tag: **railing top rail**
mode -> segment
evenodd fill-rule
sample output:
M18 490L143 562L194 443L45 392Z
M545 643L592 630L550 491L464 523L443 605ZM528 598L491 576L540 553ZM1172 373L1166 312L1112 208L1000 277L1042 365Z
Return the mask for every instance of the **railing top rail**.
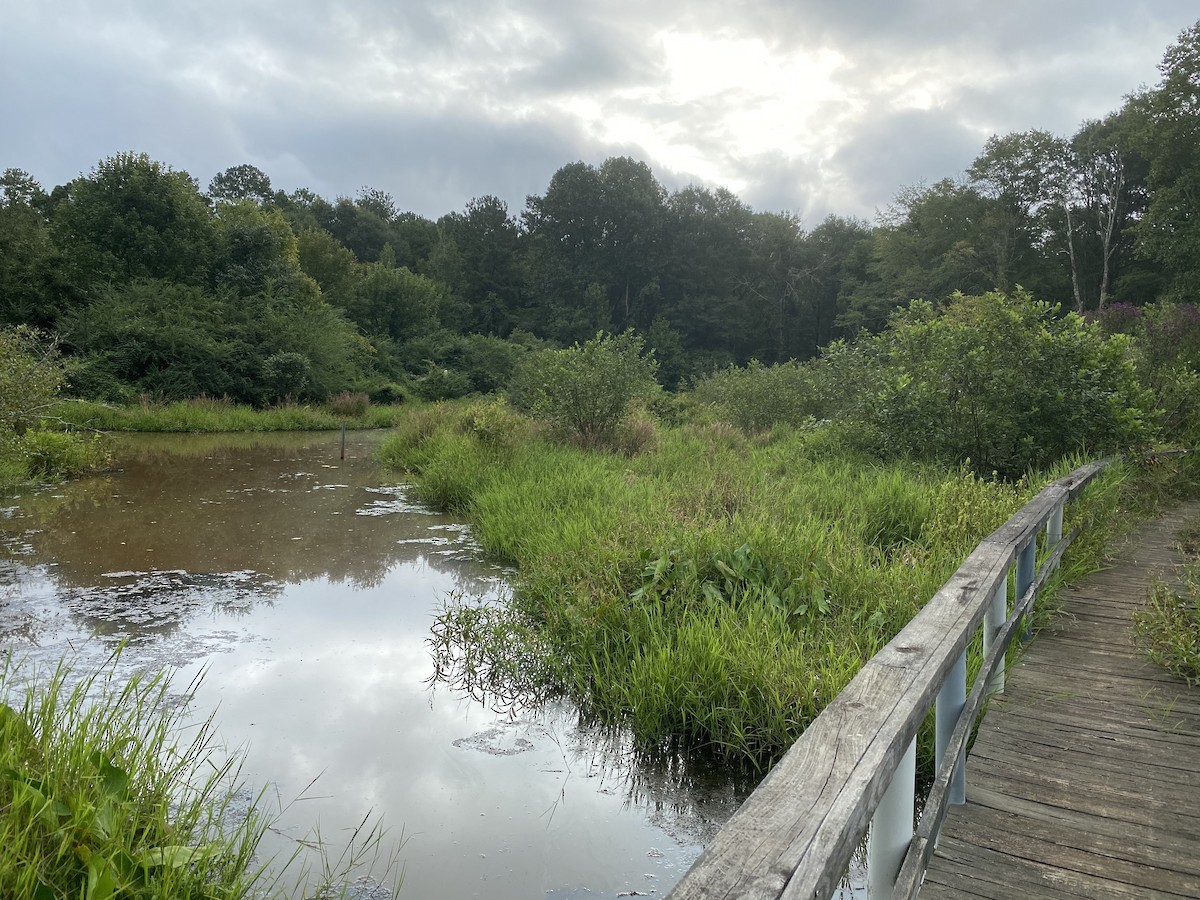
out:
M695 898L826 898L834 892L901 758L930 709L951 665L963 654L989 603L1019 552L1035 537L1056 509L1081 491L1112 460L1106 459L1086 465L1045 487L1004 525L982 540L944 585L900 633L863 666L847 686L811 724L725 826L669 896L675 900Z

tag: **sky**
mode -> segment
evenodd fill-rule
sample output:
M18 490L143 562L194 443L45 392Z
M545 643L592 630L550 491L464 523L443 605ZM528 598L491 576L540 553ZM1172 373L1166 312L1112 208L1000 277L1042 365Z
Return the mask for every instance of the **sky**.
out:
M91 171L96 162L122 151L144 152L207 185L215 173L246 162L266 171L276 189L307 188L331 200L369 187L391 193L398 208L436 219L490 193L519 214L529 194L543 194L555 170L579 159L596 166L613 155L646 161L669 191L693 184L730 189L757 210L796 214L810 228L830 213L874 220L903 187L961 175L992 135L1039 128L1070 136L1082 121L1116 111L1127 93L1156 83L1163 52L1198 16L1195 0L703 0L264 0L0 0L0 168L24 168L48 189Z

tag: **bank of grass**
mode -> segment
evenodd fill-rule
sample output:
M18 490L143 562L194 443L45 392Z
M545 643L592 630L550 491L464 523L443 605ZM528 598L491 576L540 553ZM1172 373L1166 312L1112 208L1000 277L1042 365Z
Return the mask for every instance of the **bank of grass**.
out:
M236 760L217 761L211 720L198 726L188 744L177 746L178 714L172 713L165 678L133 678L122 686L97 673L69 687L67 666L61 665L49 679L15 694L12 658L7 659L0 674L0 773L0 896L39 898L234 898L251 896L257 873L253 853L268 823L254 808L239 818L233 815L231 784L237 779Z
M588 716L605 723L626 725L644 751L702 750L761 766L780 755L869 658L915 615L982 537L1009 518L1041 484L1070 470L1073 460L1043 478L1012 484L980 479L965 467L950 472L914 463L883 463L844 454L830 430L780 428L753 438L722 424L662 428L634 456L574 449L496 402L416 409L381 449L385 463L410 472L423 500L468 516L484 549L517 568L510 616L467 602L450 603L435 628L434 649L444 673L457 672L466 687L501 696L547 687L570 696ZM1125 474L1118 465L1089 492L1092 499L1072 513L1112 520ZM1076 569L1093 565L1104 539L1093 532L1090 555L1075 556Z
M346 394L333 398L325 404L285 404L259 409L224 399L199 398L168 403L145 401L124 407L76 400L60 402L53 412L53 418L69 428L99 431L156 432L261 432L339 429L343 423L351 429L387 428L395 424L401 416L401 407L370 404L365 395Z
M63 661L47 679L34 678L8 654L0 663L0 898L111 900L242 900L292 900L309 896L327 900L356 895L350 879L358 865L383 863L393 870L396 856L382 857L386 831L368 816L337 858L327 855L319 840L300 842L291 857L262 859L257 848L274 819L263 794L249 795L239 778L240 754L228 754L218 742L213 719L189 724L166 675L120 677L115 656L105 668L82 674ZM306 853L315 844L316 864Z
M19 435L14 433L0 440L0 489L27 482L53 481L85 474L102 468L110 461L107 445L100 435L71 433L36 427Z

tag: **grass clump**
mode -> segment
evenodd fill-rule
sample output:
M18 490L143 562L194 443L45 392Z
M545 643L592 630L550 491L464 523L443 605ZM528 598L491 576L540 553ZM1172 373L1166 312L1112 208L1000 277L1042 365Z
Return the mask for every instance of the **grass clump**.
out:
M0 896L36 898L79 897L97 900L112 898L232 898L250 896L255 878L254 852L268 822L253 808L239 819L233 813L237 760L216 761L212 721L202 722L187 745L175 744L180 723L178 709L171 706L165 677L132 677L124 686L98 673L69 687L69 669L61 664L45 684L26 688L22 697L13 697L14 666L11 657L4 663L0 720Z
M1134 617L1136 638L1151 660L1187 681L1191 686L1200 686L1200 566L1194 563L1186 567L1180 586L1173 586L1161 581L1155 582L1146 608L1135 613Z
M274 820L260 794L248 794L240 779L241 756L226 754L218 743L213 717L190 724L166 674L119 676L119 650L105 667L80 677L63 661L46 680L34 678L9 653L0 664L0 896L7 898L107 900L226 900L318 897L329 900L354 894L350 875L361 866L379 867L386 831L368 813L337 858L332 858L318 831L284 858L258 859L259 844ZM314 866L304 853L314 848L319 859ZM383 860L388 870L395 868L395 855ZM193 681L183 694L189 697L199 685Z

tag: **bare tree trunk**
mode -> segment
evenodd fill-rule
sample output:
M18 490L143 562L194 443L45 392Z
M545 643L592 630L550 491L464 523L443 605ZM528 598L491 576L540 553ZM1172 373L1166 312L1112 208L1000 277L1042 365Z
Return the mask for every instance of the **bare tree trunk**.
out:
M1098 308L1103 311L1107 302L1111 260L1119 243L1116 234L1120 213L1120 201L1125 182L1125 168L1122 160L1118 156L1115 164L1111 170L1111 180L1106 186L1110 200L1109 204L1097 203L1098 224L1102 242L1102 273L1099 289Z
M1071 276L1072 287L1076 312L1082 313L1084 309L1084 301L1079 281L1077 257L1076 256L1073 232L1074 232L1069 198L1063 197L1063 204L1066 220L1066 234Z

